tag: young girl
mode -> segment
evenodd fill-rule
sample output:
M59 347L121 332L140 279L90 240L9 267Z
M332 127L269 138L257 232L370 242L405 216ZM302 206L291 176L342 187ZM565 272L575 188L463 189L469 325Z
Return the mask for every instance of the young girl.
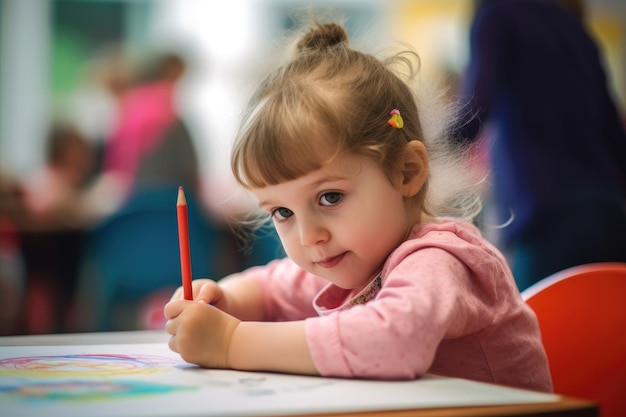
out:
M232 167L237 181L257 197L260 208L271 216L288 257L235 274L217 283L207 278L193 281L194 301L184 301L180 289L165 307L171 349L190 362L206 367L380 379L413 379L427 372L550 392L551 380L536 318L523 301L502 255L468 222L442 216L469 202L469 213L476 213L475 200L463 198L455 184L468 177L448 175L438 179L433 175L442 158L431 156L432 170L415 97L410 88L391 70L415 54L402 53L384 62L350 48L346 32L340 25L318 23L298 41L296 56L267 77L252 98L232 154Z

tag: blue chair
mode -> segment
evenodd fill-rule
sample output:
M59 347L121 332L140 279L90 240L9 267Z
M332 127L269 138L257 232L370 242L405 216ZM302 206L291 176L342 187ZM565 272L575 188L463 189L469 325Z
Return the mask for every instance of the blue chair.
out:
M89 238L82 269L81 310L92 317L88 319L90 330L95 331L130 330L143 327L137 323L142 300L156 292L172 293L175 288L181 285L181 276L176 209L177 187L141 189L134 193L121 209L93 230ZM218 278L219 254L217 250L219 243L218 230L203 213L194 195L186 191L189 221L190 247L193 277Z

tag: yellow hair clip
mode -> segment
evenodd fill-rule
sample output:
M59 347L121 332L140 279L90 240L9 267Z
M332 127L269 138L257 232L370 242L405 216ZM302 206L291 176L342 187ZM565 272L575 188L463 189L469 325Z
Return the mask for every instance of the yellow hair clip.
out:
M400 129L403 128L404 123L399 111L400 110L394 109L389 113L392 117L388 120L388 124L392 126L392 127L396 129Z

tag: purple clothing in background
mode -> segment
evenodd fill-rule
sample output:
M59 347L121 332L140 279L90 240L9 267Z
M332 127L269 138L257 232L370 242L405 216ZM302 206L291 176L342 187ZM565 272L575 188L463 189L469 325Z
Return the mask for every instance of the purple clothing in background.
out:
M481 127L489 122L493 127L494 138L491 151L491 165L495 199L499 213L499 221L506 222L513 211L515 218L511 225L500 231L504 243L515 238L545 213L552 214L583 199L598 198L603 201L624 202L624 180L626 176L626 133L608 89L607 81L597 47L579 21L553 1L539 0L486 0L476 11L470 34L470 60L463 82L463 98L466 105L457 135L459 140L474 141L479 137Z

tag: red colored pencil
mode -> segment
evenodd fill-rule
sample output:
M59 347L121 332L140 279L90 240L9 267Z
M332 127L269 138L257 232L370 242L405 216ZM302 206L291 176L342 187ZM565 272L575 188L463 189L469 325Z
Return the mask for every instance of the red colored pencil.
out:
M192 277L189 236L188 219L187 204L184 192L183 187L179 185L177 203L177 211L178 229L180 253L181 269L184 297L187 300L193 300L192 281Z

